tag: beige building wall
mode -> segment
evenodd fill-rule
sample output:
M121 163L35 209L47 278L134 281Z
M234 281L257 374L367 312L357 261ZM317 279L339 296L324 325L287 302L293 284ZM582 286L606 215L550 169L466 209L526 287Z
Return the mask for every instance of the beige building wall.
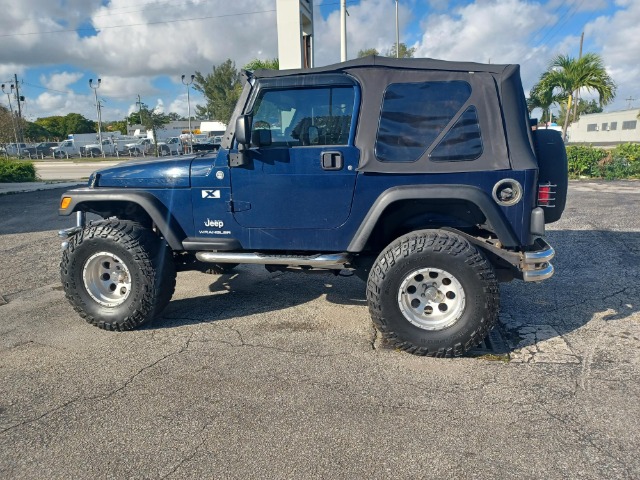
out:
M571 125L569 132L569 143L613 144L618 143L635 142L640 143L640 119L638 116L640 109L629 109L612 112L581 115L579 121Z
M313 0L277 0L276 4L277 12L278 54L280 69L296 69L313 67Z

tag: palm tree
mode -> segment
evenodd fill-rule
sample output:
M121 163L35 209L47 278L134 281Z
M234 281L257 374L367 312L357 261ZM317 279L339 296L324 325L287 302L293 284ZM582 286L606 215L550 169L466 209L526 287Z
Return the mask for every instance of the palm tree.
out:
M536 107L542 109L543 113L541 120L545 118L550 122L552 118L550 109L554 103L558 103L562 100L558 96L553 94L553 90L546 90L538 83L531 89L529 98L527 100L527 105L530 114Z
M615 98L616 90L616 84L606 71L601 57L594 53L588 53L578 59L563 55L559 55L552 60L546 72L542 74L537 86L544 91L550 92L560 98L562 103L566 100L567 112L571 111L573 96L578 89L584 88L598 93L600 106L608 104ZM566 115L563 130L563 138L566 138L569 115Z

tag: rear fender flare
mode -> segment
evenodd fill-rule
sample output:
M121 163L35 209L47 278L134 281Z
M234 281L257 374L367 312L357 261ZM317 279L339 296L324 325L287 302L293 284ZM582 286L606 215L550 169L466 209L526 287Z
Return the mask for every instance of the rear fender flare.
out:
M403 200L427 200L431 199L438 200L464 200L476 205L485 216L503 245L510 247L518 247L519 243L510 225L502 213L499 207L486 192L476 187L465 185L450 184L452 185L430 185L400 186L391 188L383 192L369 210L348 247L348 252L362 252L373 230L387 207L395 202Z

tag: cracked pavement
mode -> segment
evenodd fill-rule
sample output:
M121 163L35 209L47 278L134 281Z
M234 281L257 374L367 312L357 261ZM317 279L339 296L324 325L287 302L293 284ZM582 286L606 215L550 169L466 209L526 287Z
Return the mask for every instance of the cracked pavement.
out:
M563 219L549 228L548 240L557 250L555 277L539 284L510 283L501 285L500 331L510 347L510 361L490 361L490 357L443 360L416 357L387 348L370 323L362 283L355 277L269 273L261 267L241 266L228 276L187 272L179 273L176 294L162 316L149 326L129 333L104 332L85 323L67 303L58 281L59 241L55 233L70 222L55 215L60 190L0 196L0 422L0 478L336 478L443 477L480 478L640 478L640 307L640 182L571 182L568 206Z

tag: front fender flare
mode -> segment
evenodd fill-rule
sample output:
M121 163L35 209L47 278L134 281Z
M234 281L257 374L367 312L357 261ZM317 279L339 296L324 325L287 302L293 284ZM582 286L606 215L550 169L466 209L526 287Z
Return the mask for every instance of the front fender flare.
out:
M124 192L120 189L105 189L84 188L66 191L61 197L71 197L71 202L66 209L59 209L59 215L68 216L77 211L85 211L82 205L91 202L128 202L137 204L146 211L169 245L174 250L182 250L182 240L187 237L182 228L164 204L157 198L147 191L128 189Z

